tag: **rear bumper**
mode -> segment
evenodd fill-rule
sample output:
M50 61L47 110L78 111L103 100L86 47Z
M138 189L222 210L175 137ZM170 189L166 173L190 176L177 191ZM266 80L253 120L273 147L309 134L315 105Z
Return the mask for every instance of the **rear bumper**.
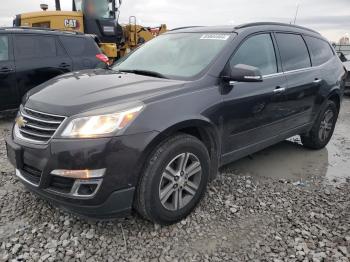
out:
M347 76L345 80L345 88L348 89L350 88L350 71L349 73L348 71Z

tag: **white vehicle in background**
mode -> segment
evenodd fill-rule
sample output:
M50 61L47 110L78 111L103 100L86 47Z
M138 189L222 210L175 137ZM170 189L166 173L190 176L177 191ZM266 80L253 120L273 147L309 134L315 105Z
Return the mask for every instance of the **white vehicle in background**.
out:
M345 56L342 52L338 53L339 57L343 63L343 64L348 72L347 78L345 84L345 93L346 95L350 95L350 54L346 55Z
M347 79L345 85L346 86L345 90L345 94L350 95L350 45L334 45L334 47L340 59L349 73L348 74Z

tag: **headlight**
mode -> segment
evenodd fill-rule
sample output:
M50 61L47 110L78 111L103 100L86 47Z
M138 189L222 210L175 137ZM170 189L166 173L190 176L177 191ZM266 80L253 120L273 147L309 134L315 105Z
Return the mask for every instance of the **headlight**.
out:
M103 135L110 134L118 130L122 129L132 122L140 112L144 106L137 106L139 107L132 108L125 111L115 113L111 114L91 116L84 117L73 119L67 126L62 133L62 137L88 138L91 138Z

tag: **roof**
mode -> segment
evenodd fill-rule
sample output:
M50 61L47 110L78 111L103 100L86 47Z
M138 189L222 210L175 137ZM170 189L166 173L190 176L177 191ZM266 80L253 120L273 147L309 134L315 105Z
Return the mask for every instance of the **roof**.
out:
M286 27L294 29L299 29L319 34L317 31L301 26L293 24L280 23L276 22L257 22L253 23L249 23L236 26L235 25L235 29L240 29L257 26L264 26L281 27Z
M4 32L17 33L17 32L24 33L46 34L68 35L75 35L84 36L84 34L79 32L71 31L66 31L50 29L46 28L26 27L0 27L0 33Z
M178 28L176 28L170 31L170 33L173 32L200 32L198 33L205 32L228 33L236 32L238 31L256 27L262 27L265 29L269 29L278 30L280 29L285 30L302 31L311 33L320 35L319 34L318 32L308 28L296 25L282 23L272 22L257 22L255 23L249 23L236 26L193 26Z
M22 20L23 19L39 17L46 17L51 16L49 17L59 16L68 17L66 16L73 17L81 17L84 15L80 12L72 11L39 11L35 12L31 12L25 13L20 14Z
M235 30L234 26L189 26L187 27L182 27L173 29L169 31L170 33L173 32L210 32L230 33L235 32Z

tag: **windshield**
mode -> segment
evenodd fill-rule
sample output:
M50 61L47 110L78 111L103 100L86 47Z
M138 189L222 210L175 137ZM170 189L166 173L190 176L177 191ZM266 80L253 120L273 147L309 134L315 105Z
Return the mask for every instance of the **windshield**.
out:
M82 0L75 0L75 3L77 11L83 11L85 15L86 14L92 17L101 18L114 18L114 14L112 9L112 4L107 0L84 0L85 4L82 4Z
M168 34L162 35L146 43L138 49L126 57L119 60L112 69L122 71L139 71L154 72L159 75L162 75L168 78L180 78L184 79L194 77L203 71L220 52L229 40L232 34L181 33L180 33L178 34Z

